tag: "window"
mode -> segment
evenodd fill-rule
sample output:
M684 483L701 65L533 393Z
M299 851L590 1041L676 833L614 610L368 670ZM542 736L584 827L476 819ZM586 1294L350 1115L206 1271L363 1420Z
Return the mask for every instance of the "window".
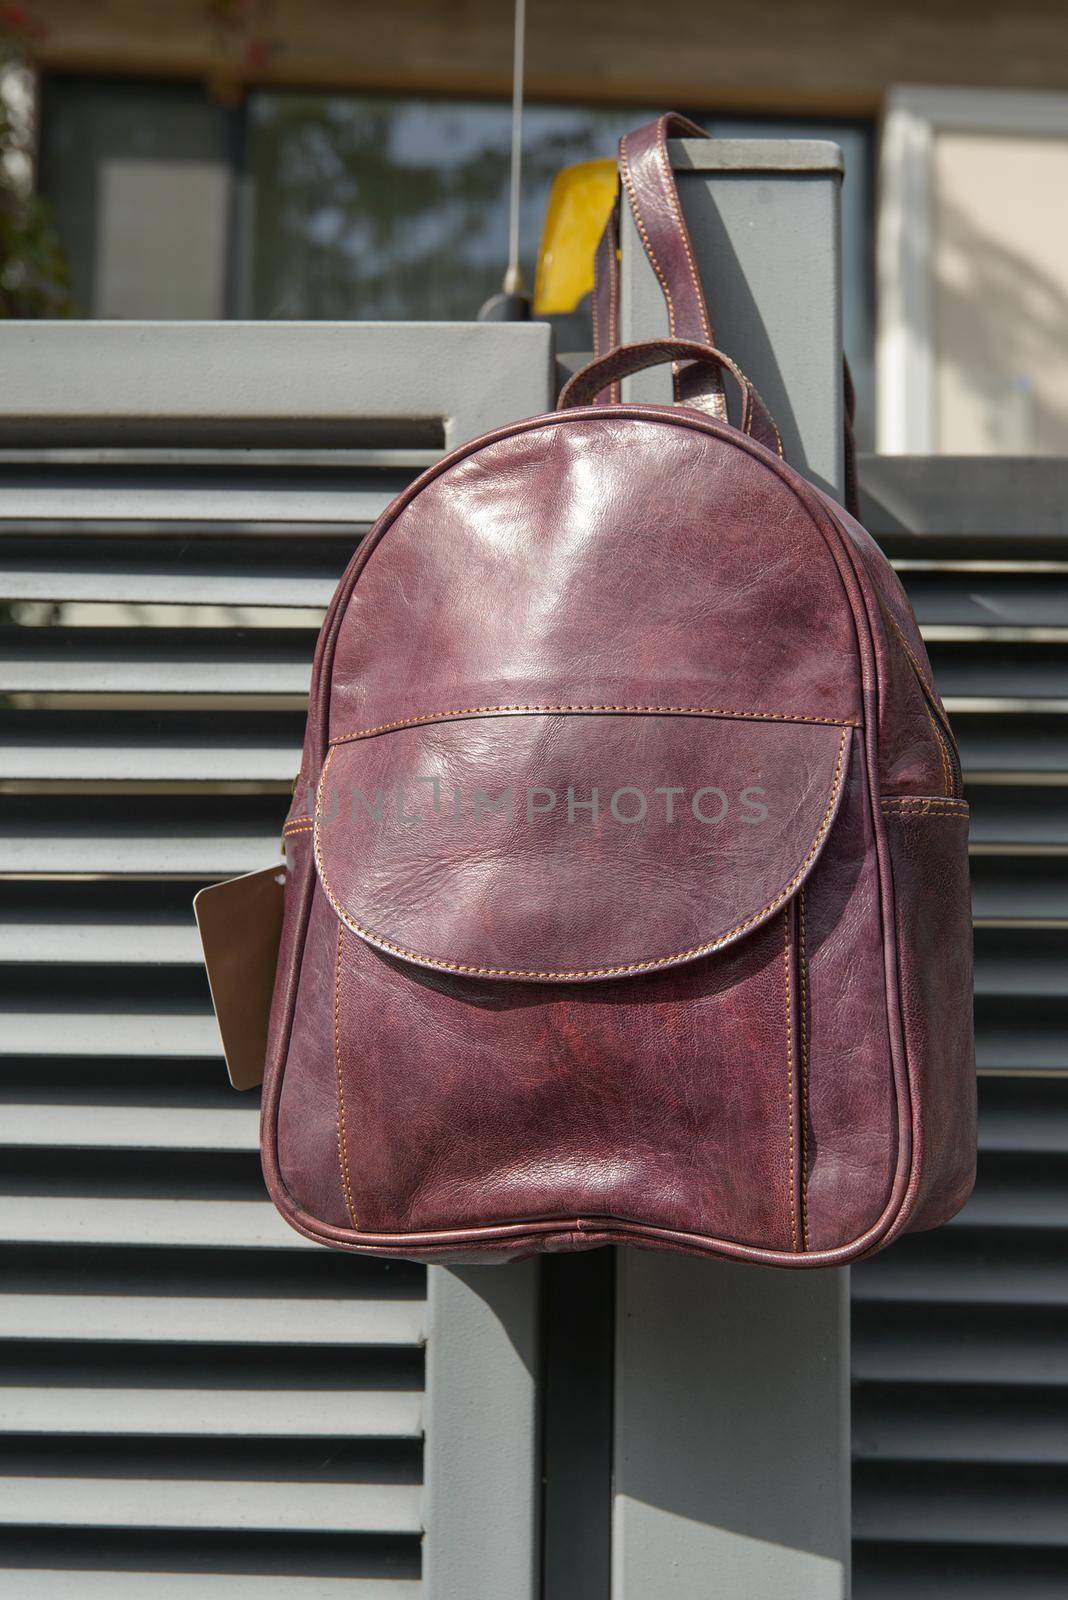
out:
M235 165L234 116L197 88L184 85L61 79L46 80L42 94L39 183L53 207L70 266L74 301L83 315L95 317L216 319L232 312L233 208Z
M466 319L500 286L506 258L511 114L503 103L340 95L292 95L268 93L253 97L248 142L252 193L252 314L257 317ZM522 253L531 282L546 201L554 173L569 162L613 154L619 138L644 113L531 105L524 117Z

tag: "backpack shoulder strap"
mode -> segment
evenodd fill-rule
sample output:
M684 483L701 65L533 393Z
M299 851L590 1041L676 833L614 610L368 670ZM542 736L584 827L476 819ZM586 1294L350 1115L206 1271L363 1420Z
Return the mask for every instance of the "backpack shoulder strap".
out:
M667 148L669 138L710 138L706 130L678 113L667 113L622 138L619 147L620 196L626 200L645 251L664 294L671 338L712 346L717 343ZM593 303L593 340L595 360L619 345L618 202L601 236L596 252ZM722 373L709 365L676 366L674 370L675 400L728 420ZM853 429L853 388L847 365L844 370L845 402L845 505L855 515L857 500ZM618 381L596 398L596 405L619 402Z
M596 361L619 346L618 312L619 302L618 194L597 245L594 258L594 281L592 301L592 328L593 358ZM594 399L593 404L614 404L620 401L620 382L616 380Z
M665 297L670 337L715 347L715 336L667 148L669 137L708 138L706 131L678 113L667 113L620 139L618 160L621 189L651 265ZM605 353L618 343L618 221L614 210L602 236L595 261L594 356ZM728 420L722 376L716 368L684 368L674 367L674 399ZM606 392L601 402L618 401L618 392Z

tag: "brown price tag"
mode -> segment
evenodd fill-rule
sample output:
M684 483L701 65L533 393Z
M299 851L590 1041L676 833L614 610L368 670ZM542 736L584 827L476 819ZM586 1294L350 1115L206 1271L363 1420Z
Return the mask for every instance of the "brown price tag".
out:
M279 865L204 888L197 893L193 903L230 1080L235 1089L250 1089L262 1083L269 1019L282 926L285 870Z

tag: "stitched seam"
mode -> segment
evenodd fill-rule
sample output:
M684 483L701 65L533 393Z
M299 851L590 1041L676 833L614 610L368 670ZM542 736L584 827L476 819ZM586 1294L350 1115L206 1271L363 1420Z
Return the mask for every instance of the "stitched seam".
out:
M883 815L888 816L895 816L911 818L941 817L967 820L969 813L965 811L931 808L893 808L883 807Z
M901 626L884 600L881 606L883 614L892 627L920 681L921 687L931 695L935 694L934 686L911 646L908 639Z
M970 807L966 801L942 796L926 797L901 795L884 797L879 803L884 814L939 815L967 817L970 813Z
M781 434L771 410L763 399L752 380L747 377L746 381L762 407L766 419L770 424L776 439L777 453L781 459L785 460L785 454ZM752 437L752 426L747 431Z
M911 646L901 626L884 600L882 606L883 614L893 629L901 643L909 660L921 681L921 685L933 693L933 686L930 682L926 673Z
M933 691L902 629L890 611L884 605L883 612L900 642L912 667L918 678L925 711L935 737L941 762L946 795L952 798L953 792L952 764L949 758L945 735L936 718L928 697Z
M714 345L714 338L688 235L688 230L682 215L666 149L666 118L661 118L656 143L656 156L664 177L668 203L676 219L696 299L699 320L709 344ZM728 419L721 374L716 376L714 394L714 407L716 416L725 423ZM681 398L678 369L676 367L676 395Z
M610 350L618 344L618 309L619 273L617 256L618 246L618 228L614 225L609 238L610 252L609 300L609 322L607 333ZM609 400L614 403L620 401L621 395L618 380L609 385Z
M952 796L953 790L952 771L945 744L944 738L925 696L923 696L925 710L933 731L939 753L943 776L944 788L947 796Z
M599 274L600 250L599 246L594 250L593 277L592 328L593 360L598 360L600 353L599 328L599 317L597 313L597 308L599 300Z
M737 711L718 708L691 706L619 705L550 705L491 705L425 713L335 736L328 741L331 747L406 727L446 720L497 713L557 714L592 713L666 714L717 717L739 720L764 720L805 723L848 728L861 726L859 720L833 718L799 714L758 711Z
M305 832L310 831L314 824L313 819L309 818L299 824L286 825L283 830L283 838Z
M721 352L715 352L721 365L732 372L743 394L743 413L739 430L747 437L753 438L753 424L755 413L753 397L759 402L765 420L771 428L776 442L775 452L781 460L786 460L780 431L773 415L754 384ZM596 394L611 384L614 389L618 384L617 373L627 365L630 346L613 347L600 360L602 371L599 377L600 388L595 391L594 399L588 403L596 405ZM563 409L577 403L573 397L582 387L581 381L595 365L591 362L589 368L575 373L561 391L560 404ZM657 349L665 360L670 354L671 338L645 341L647 349ZM678 376L678 361L673 361L673 370ZM726 416L720 419L726 426L732 426ZM679 339L680 343L699 343ZM759 441L763 448L770 448Z
M797 1251L797 1225L795 1193L794 1083L793 1033L791 990L790 910L788 905L783 914L784 940L785 1005L786 1010L787 1044L788 1121L789 1139L789 1202L791 1249Z
M339 1167L348 1210L354 1229L359 1230L359 1226L355 1213L348 1166L345 1130L345 1112L340 1037L340 993L344 929L339 923L338 934L335 987L334 1022L334 1041L338 1097L337 1136Z
M883 813L887 816L912 819L947 819L964 820L963 814L954 812L940 812L934 811L926 813L919 813L907 811L892 811Z
M624 139L620 144L619 156L620 172L627 190L632 212L648 257L661 286L666 302L670 332L673 337L676 333L676 320L674 303L668 283L652 245L644 223L631 173L629 160ZM676 362L673 366L673 390L676 402L680 400L679 368Z
M798 946L799 964L799 1003L800 1025L801 1081L800 1124L801 1138L801 1217L803 1249L808 1250L810 1246L807 1194L809 1175L808 1124L809 1089L809 1046L808 1023L809 978L805 913L805 885L798 890L799 936Z
M963 809L967 807L967 802L955 797L936 795L930 796L891 795L881 798L881 805L896 805L925 807L929 805L940 805L947 808Z
M687 261L689 273L695 293L699 320L709 344L713 346L715 342L689 239L688 232L679 204L664 141L666 134L662 118L660 134L656 142L656 155L664 177L668 203L678 223L680 235Z
M932 804L963 809L968 809L968 802L962 798L937 795L931 796L905 794L881 796L881 803L884 807L894 805L925 807Z
M617 341L618 275L616 268L616 248L615 231L610 217L606 225L608 242L605 253L608 258L608 290L609 294L606 356L615 348ZM596 362L600 357L600 319L597 313L601 275L600 266L601 252L599 246L594 255L594 313L592 319L593 343L593 357ZM612 403L618 400L618 385L615 381L609 383L609 399Z
M809 851L795 875L763 908L715 939L669 955L640 962L601 968L548 971L504 969L451 962L418 953L387 939L369 928L356 922L341 906L327 876L322 856L319 827L315 828L314 853L318 875L324 891L339 918L355 933L388 952L427 967L475 976L510 977L548 981L629 975L663 968L719 949L777 910L803 880L810 864L820 849L835 809L842 780L843 756L849 731L842 729L829 802ZM329 751L320 780L317 810L322 811L321 798L334 748Z

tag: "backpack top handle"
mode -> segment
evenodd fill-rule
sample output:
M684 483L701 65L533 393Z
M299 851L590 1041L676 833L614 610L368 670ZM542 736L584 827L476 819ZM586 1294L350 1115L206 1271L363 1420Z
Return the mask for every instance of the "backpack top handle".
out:
M741 430L782 459L783 453L781 437L773 417L752 383L730 357L712 346L688 340L666 339L637 342L620 346L583 367L570 378L560 393L557 410L595 404L598 395L633 373L670 361L688 363L680 372L690 388L697 385L690 377L691 373L702 374L706 382L709 372L716 374L722 387L722 371L729 372L739 387L742 397Z

